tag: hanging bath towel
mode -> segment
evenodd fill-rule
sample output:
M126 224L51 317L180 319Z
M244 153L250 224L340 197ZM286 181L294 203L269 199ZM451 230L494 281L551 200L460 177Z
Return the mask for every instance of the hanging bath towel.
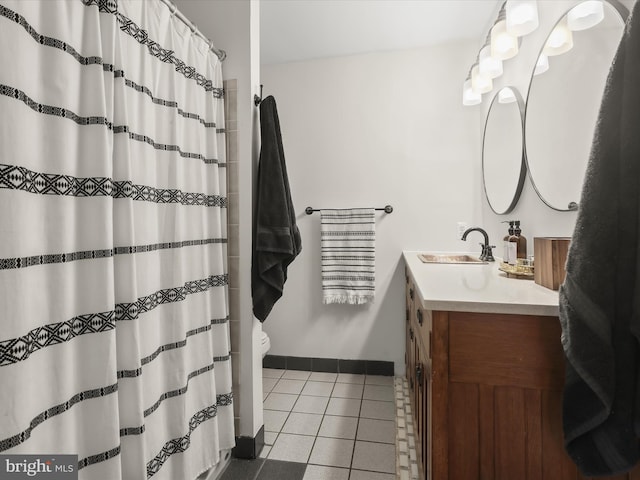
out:
M373 302L375 290L375 224L374 209L330 209L321 211L321 240L323 300L324 304L333 303L363 304Z
M264 322L275 304L282 295L287 276L287 269L302 249L301 237L297 226L287 173L282 139L276 103L273 96L267 96L260 104L261 147L257 178L257 197L254 227L252 269L252 292L253 310L255 317Z

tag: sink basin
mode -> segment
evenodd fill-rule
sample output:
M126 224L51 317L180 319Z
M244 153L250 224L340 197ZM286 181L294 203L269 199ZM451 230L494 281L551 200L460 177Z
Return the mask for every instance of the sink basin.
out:
M418 256L420 260L424 263L456 264L486 264L487 262L479 259L479 258L465 254L460 255L438 254L419 254Z

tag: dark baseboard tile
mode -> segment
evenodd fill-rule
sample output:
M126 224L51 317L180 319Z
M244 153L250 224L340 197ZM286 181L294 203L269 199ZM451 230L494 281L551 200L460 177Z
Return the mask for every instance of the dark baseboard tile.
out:
M338 367L339 369L338 373L361 374L366 374L366 360L339 360L338 363L339 363Z
M283 356L267 355L263 358L263 368L286 369L286 361L287 357Z
M312 358L307 357L286 357L287 361L286 362L286 370L292 370L311 371Z
M360 374L394 376L394 363L387 361L335 359L266 355L263 361L263 367L267 368L308 371L316 372Z
M255 437L250 437L246 436L236 437L236 446L233 448L232 453L233 457L243 459L257 459L265 444L264 435L264 424L258 432Z
M311 358L311 371L315 372L338 373L338 359L316 358Z
M394 376L394 363L386 361L380 361L366 360L366 375Z

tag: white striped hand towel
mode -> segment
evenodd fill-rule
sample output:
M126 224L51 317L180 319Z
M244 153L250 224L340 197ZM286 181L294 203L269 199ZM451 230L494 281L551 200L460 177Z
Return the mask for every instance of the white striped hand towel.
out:
M363 304L373 302L375 290L375 215L374 209L337 209L321 210L321 239L323 300L324 304L333 303Z

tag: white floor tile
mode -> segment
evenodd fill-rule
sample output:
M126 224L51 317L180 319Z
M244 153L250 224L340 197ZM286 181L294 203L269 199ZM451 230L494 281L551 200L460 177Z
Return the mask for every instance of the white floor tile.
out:
M262 374L263 378L275 378L277 379L281 377L285 370L277 369L263 368L262 370Z
M391 402L395 400L394 391L392 386L369 385L365 385L363 395L363 399L375 400L384 401L389 401Z
M347 416L358 417L360 414L361 399L335 398L330 398L325 414L330 415Z
M364 384L365 380L365 375L355 374L343 373L338 374L337 382L342 383L360 384Z
M293 394L300 394L306 382L300 380L280 379L271 392Z
M266 445L270 446L273 445L277 437L278 433L276 432L267 431L265 427L265 429L264 440Z
M283 373L282 378L284 379L301 380L306 381L309 377L311 372L305 371L292 370L288 370Z
M289 416L282 429L282 433L287 433L303 435L310 435L314 436L317 435L322 419L322 415L292 412Z
M329 397L310 396L300 395L296 403L293 408L292 412L307 413L324 414L327 407L329 401Z
M348 398L362 398L363 389L363 385L353 384L340 383L336 383L332 395L333 397Z
M349 474L349 470L344 468L329 467L316 465L308 465L304 474L303 480L348 480Z
M259 455L259 458L267 458L268 455L271 449L271 446L265 444Z
M309 456L316 437L281 433L272 447L268 457L270 459L287 461L304 463L308 462Z
M386 420L394 420L396 412L395 407L393 402L378 401L372 400L363 400L360 416L362 418L368 418Z
M325 415L322 422L318 435L324 437L348 439L355 439L358 426L358 418L354 417L337 416Z
M264 422L265 432L279 432L284 424L290 412L267 410L265 409L263 413L264 418Z
M332 383L311 381L307 381L307 382L302 391L302 395L323 396L327 397L331 396L334 384Z
M288 394L284 393L277 393L271 392L263 403L263 407L264 409L285 411L289 412L293 407L298 397L297 395Z
M326 382L335 382L337 378L338 375L336 373L318 372L314 372L310 374L309 380L313 381Z
M310 456L309 463L321 465L340 467L349 467L351 463L351 459L353 450L353 440L336 439L332 438L317 437Z
M350 480L396 480L395 475L367 471L355 470L351 470Z
M366 470L378 472L395 474L396 470L396 454L395 445L391 445L376 443L356 441L353 457L353 461L352 468L362 470Z
M270 392L279 380L275 378L263 377L263 392Z
M391 376L385 376L367 375L365 380L365 384L372 385L386 385L390 386L394 385L394 381L395 377Z
M361 418L359 421L357 436L357 440L395 444L396 438L396 426L394 421L380 420Z

